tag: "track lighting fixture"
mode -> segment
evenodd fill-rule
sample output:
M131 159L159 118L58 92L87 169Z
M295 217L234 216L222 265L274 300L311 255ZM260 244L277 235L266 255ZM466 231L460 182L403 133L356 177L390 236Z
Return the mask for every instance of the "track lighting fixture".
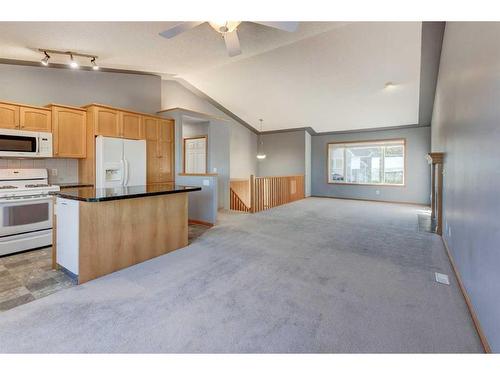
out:
M44 56L41 60L42 65L47 66L48 66L48 61L50 58L50 57L47 53L46 51L42 51L44 52Z
M79 65L78 64L74 59L73 54L70 54L70 64L69 64L71 68L75 69L78 68Z
M99 56L85 54L69 51L62 51L46 49L39 49L39 52L43 53L43 58L42 56L41 63L46 67L50 58L49 53L52 55L64 55L69 56L70 60L68 64L73 70L79 68L79 64L75 57L85 58L90 59L90 65L94 71L101 69L96 62ZM91 67L86 67L87 70Z
M99 70L99 66L97 65L95 61L96 59L96 57L92 57L91 59L92 69L95 70Z

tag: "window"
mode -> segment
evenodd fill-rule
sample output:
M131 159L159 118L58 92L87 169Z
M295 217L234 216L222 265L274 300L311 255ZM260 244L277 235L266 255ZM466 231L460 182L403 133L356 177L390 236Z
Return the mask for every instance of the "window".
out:
M388 185L404 185L405 161L405 139L394 140L367 142L334 143L328 144L328 183L361 184Z

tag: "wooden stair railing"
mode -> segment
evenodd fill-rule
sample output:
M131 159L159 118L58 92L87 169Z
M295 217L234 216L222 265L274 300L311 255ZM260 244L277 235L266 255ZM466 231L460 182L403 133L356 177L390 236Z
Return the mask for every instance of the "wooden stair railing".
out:
M256 177L251 175L249 180L239 179L231 180L230 184L230 193L231 209L245 212L250 212L254 213L292 202L304 198L304 176L300 175L296 176L284 176Z
M233 210L245 212L251 212L251 208L246 206L246 205L235 192L231 187L230 190L230 209Z

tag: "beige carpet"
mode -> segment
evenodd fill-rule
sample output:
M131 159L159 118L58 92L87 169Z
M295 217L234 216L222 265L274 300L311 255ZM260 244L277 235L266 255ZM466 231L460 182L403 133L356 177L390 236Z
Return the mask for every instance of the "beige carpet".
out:
M0 352L258 352L481 352L481 346L439 237L434 234L418 231L418 206L315 198L311 198L257 214L221 214L219 225L206 232L188 247L119 272L0 313ZM450 274L451 286L436 284L433 272Z

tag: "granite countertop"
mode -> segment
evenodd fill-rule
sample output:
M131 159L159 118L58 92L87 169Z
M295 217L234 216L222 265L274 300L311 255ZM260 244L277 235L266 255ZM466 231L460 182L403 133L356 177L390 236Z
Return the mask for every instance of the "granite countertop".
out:
M60 189L79 188L89 187L93 187L93 185L92 184L88 184L82 183L75 182L71 183L55 183L53 184L60 187Z
M98 188L88 187L65 189L62 191L54 192L50 192L51 195L55 195L62 198L77 200L87 202L98 202L122 199L127 199L160 195L182 193L196 191L200 191L202 187L183 186L165 183L165 184L144 185L112 188Z

